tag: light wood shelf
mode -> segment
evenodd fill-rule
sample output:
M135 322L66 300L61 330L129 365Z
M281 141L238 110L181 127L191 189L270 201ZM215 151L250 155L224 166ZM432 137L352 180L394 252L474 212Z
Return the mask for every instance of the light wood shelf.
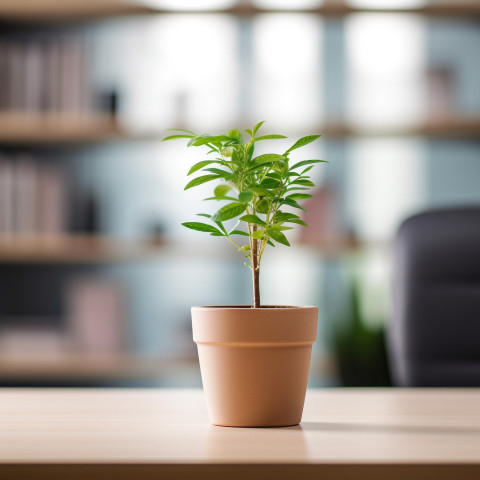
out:
M287 12L316 14L321 16L337 18L341 18L356 13L405 13L429 16L430 17L473 17L480 16L480 4L475 0L454 0L435 3L428 3L424 6L413 8L398 9L378 8L361 8L353 7L340 0L325 0L324 4L318 7L309 9L301 10L292 8L288 10L282 9L264 9L247 3L238 5L227 10L233 14L246 17L268 12Z
M124 241L105 236L93 235L60 235L56 236L42 235L16 235L0 236L0 264L14 263L41 264L50 263L59 264L66 263L70 264L95 263L113 263L145 260L159 255L162 250L162 245L160 241L156 242L135 240L129 241Z
M405 13L418 14L433 17L463 17L468 18L480 16L480 4L474 0L463 0L433 3L418 8L398 9L373 9L352 7L339 0L326 0L324 4L316 8L304 10L294 9L289 10L260 8L248 3L240 3L230 8L214 10L206 10L192 9L187 11L180 9L163 9L159 6L139 0L1 0L0 5L0 19L17 22L42 23L51 23L67 21L78 21L139 14L184 13L226 13L240 17L249 17L268 12L295 12L321 15L327 17L339 18L355 13Z
M173 358L166 358L142 355L126 354L97 356L80 354L34 355L0 354L0 381L58 381L131 380L153 380L183 372L199 372L198 356ZM337 366L334 355L327 353L312 357L311 373L314 377L331 376L337 374Z
M323 133L325 138L336 138L340 139L354 137L395 137L420 136L432 138L471 138L476 139L480 138L480 117L476 116L447 116L429 120L416 126L399 128L358 128L342 122L328 124L318 129Z
M114 116L97 114L84 115L48 113L0 112L0 145L25 145L80 144L113 141L128 137L125 131L119 126Z
M213 258L219 260L240 261L241 257L231 245L219 241L217 245L180 242L175 242L166 239L138 240L127 241L99 235L61 235L57 236L35 235L16 235L0 236L0 264L41 264L102 264L156 260L173 256L191 259ZM304 241L299 240L292 243L292 250L308 250L314 253L330 258L338 258L350 253L354 253L367 246L353 237L344 236L335 238Z
M13 355L1 354L0 359L0 381L62 381L127 380L155 380L167 374L171 374L180 370L191 370L198 369L198 360L194 358L169 359L129 354L118 355L98 356L78 354L40 355Z
M0 113L0 145L7 146L57 146L126 141L160 141L166 134L162 131L139 133L130 132L120 127L113 117L106 115L94 115L81 117L72 115L68 115L9 113ZM338 139L362 137L419 136L434 138L480 138L480 116L450 116L437 118L415 126L400 128L358 128L343 122L333 122L318 126L316 130L322 133L325 139Z
M106 18L111 17L155 13L159 11L143 2L135 0L2 0L0 3L0 19L14 22L49 23Z

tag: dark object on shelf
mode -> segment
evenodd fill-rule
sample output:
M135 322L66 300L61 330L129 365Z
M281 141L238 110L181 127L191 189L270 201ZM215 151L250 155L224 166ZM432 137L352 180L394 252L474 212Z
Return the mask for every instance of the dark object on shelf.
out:
M406 220L400 227L395 246L394 297L394 315L389 331L389 352L396 385L417 387L424 386L480 386L480 324L479 320L480 304L479 286L480 278L480 207L431 211L416 215Z
M146 238L150 245L160 245L164 243L165 235L165 224L160 219L151 223L148 228Z
M104 113L110 114L114 116L118 113L119 109L119 95L116 90L112 89L112 90L104 92L100 96L100 101L99 99L100 106L100 110Z
M375 329L367 327L361 316L359 287L356 281L352 281L349 290L349 318L342 322L343 324L336 332L334 336L334 347L342 386L351 387L374 386L391 386L385 342L385 328L379 328Z
M100 212L101 214L100 204L97 195L91 191L85 194L80 195L78 207L78 218L79 216L78 232L89 234L95 234L100 232L101 228L100 221Z

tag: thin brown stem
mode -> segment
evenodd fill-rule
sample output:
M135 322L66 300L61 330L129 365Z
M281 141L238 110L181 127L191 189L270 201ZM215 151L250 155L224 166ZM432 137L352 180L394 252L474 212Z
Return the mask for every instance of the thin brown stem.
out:
M253 286L254 308L260 308L260 292L259 277L260 271L258 259L258 240L253 238L252 245L252 249L251 254L252 264ZM257 224L253 224L253 232L256 232L257 228Z

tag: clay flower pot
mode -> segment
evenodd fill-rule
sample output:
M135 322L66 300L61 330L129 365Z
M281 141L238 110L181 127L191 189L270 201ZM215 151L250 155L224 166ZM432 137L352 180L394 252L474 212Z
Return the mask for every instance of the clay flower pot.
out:
M269 306L255 309L248 306L208 306L204 307L192 307L193 337L198 349L202 378L210 420L213 425L244 427L266 427L289 426L298 424L301 420L307 384L312 346L316 338L318 308L314 307Z

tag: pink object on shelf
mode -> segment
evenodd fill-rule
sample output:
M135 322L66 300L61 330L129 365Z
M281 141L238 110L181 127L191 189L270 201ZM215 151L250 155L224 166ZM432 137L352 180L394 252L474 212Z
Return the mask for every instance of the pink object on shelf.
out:
M71 285L68 294L68 323L72 339L73 348L82 353L96 355L104 355L120 353L125 350L126 344L124 319L125 315L124 304L124 292L120 285L112 281L93 278L78 280Z

